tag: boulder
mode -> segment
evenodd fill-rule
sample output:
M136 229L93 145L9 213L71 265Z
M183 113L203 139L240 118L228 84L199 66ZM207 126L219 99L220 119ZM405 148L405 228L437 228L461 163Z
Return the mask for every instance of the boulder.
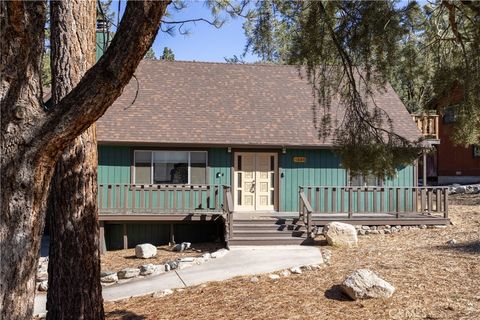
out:
M357 269L344 280L341 286L344 293L354 300L360 299L379 298L388 298L392 296L396 289L392 285L381 278L372 271L368 269Z
M144 244L142 244L136 245L135 250L135 255L137 258L141 258L145 259L155 257L157 254L157 249L154 245L146 243Z
M103 283L112 283L118 281L118 278L117 273L110 271L104 271L106 272L101 272L100 277L100 281Z
M140 274L140 269L136 268L125 268L118 272L117 273L118 278L121 279L128 279L136 277Z
M333 246L342 247L353 247L357 246L358 242L357 234L356 230L354 226L349 224L338 222L332 222L327 224L324 228L324 234L329 245Z
M145 276L162 273L163 271L164 273L165 269L163 265L147 264L146 265L142 265L140 268L140 275Z

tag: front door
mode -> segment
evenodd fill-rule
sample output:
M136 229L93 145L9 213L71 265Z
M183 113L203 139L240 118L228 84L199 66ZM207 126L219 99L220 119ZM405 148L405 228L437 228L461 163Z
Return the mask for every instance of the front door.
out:
M260 210L273 211L275 204L275 184L277 168L277 153L249 152L235 152L234 170L234 194L235 210L239 211Z

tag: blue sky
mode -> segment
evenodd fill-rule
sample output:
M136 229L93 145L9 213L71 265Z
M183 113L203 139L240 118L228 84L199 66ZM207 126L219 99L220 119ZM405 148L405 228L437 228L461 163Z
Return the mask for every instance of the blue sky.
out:
M229 18L223 26L219 29L204 22L188 23L183 27L191 32L187 35L183 35L176 31L173 37L165 33L159 32L153 46L157 57L162 54L164 46L172 49L175 55L176 60L221 62L225 62L224 57L230 58L236 55L240 57L243 53L246 41L242 26L244 19L242 18L233 19ZM202 18L213 20L210 10L206 8L203 1L184 1L187 7L180 11L170 10L171 16L164 19L179 21L191 19ZM259 59L249 54L243 59L248 62L252 62ZM118 2L113 1L111 9L117 12ZM121 1L121 15L123 14L126 1Z

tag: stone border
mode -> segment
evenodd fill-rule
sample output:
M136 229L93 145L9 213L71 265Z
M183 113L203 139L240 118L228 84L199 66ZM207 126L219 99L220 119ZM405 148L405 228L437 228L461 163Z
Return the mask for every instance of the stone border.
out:
M136 278L142 278L150 276L162 274L177 269L181 270L185 268L204 263L210 260L224 257L229 251L228 249L223 248L211 253L208 252L199 257L185 257L167 261L163 264L146 264L136 268L125 268L116 272L114 271L105 271L101 272L100 282L102 286L109 286L118 283L124 283ZM48 289L48 257L40 257L36 277L36 289L45 293Z
M139 277L143 278L145 277L162 274L176 269L181 270L195 265L199 265L213 259L224 257L230 250L223 248L211 253L205 253L200 257L185 257L167 261L163 264L147 264L143 265L138 268L126 268L116 272L112 271L105 271L101 273L101 277L100 279L102 286L109 286L118 283L123 283Z

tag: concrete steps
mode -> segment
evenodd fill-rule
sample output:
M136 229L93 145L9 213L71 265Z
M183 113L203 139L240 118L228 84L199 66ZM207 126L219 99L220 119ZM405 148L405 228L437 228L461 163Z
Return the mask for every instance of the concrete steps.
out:
M242 245L296 245L305 244L310 241L306 236L306 228L303 223L295 219L271 218L267 218L265 219L237 220L233 220L233 232L229 241L229 246Z

